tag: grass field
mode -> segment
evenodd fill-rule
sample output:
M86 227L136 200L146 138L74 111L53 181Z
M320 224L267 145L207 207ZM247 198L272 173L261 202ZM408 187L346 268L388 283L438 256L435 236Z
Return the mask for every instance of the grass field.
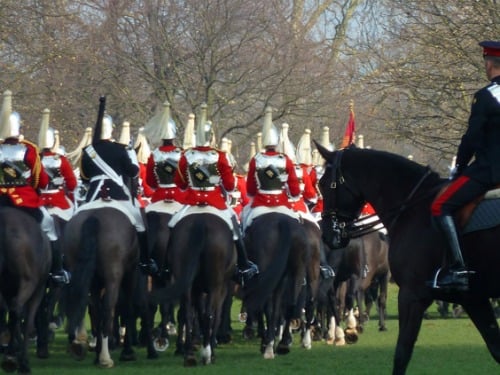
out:
M66 338L61 329L57 331L56 338L50 347L51 357L43 361L35 357L33 348L30 352L32 374L39 375L68 374L72 375L105 373L109 374L132 375L145 374L149 375L180 374L229 374L233 375L256 374L266 375L295 373L300 374L333 374L337 375L350 374L390 374L392 369L392 359L397 336L396 286L391 284L389 294L387 332L378 332L376 315L367 323L364 332L356 344L340 347L329 346L324 342L314 342L311 351L300 348L298 336L294 337L294 344L290 354L277 357L273 360L264 360L259 353L259 340L246 341L242 339L241 331L243 326L237 319L240 302L235 300L232 313L233 343L219 346L216 350L216 364L191 368L184 368L182 358L173 355L173 344L155 360L147 360L145 349L137 348L138 361L134 362L118 362L119 351L111 353L116 365L111 369L100 369L93 366L94 353L89 353L85 360L76 363L66 352ZM481 338L468 317L440 319L436 305L434 305L428 310L430 319L424 320L418 341L407 373L427 375L438 374L500 374L500 367L490 356Z

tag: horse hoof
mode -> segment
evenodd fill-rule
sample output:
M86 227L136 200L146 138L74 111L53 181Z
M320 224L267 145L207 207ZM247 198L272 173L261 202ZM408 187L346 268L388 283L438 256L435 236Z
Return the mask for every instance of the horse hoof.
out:
M136 361L137 359L136 353L132 350L131 351L127 351L123 350L120 355L120 361L126 362L129 361Z
M386 330L388 329L384 326L380 327L379 326L379 331L382 332L388 331Z
M2 361L1 366L4 371L9 373L12 372L16 371L18 368L18 363L17 359L13 356L5 356L4 360Z
M356 327L357 330L361 335L364 331L364 327L361 325L360 325Z
M243 331L243 338L247 340L253 339L255 336L255 332L253 328L249 327L245 327Z
M279 344L276 350L277 354L281 355L285 355L290 353L290 349L287 345L283 345Z
M37 348L36 355L37 357L41 359L45 359L49 358L49 353L48 348Z
M355 344L358 340L359 337L358 336L356 333L352 333L346 332L345 337L345 342L348 344Z
M148 349L147 359L155 359L159 358L158 352L155 350L154 349L150 350Z
M107 360L100 360L99 363L99 367L104 369L106 368L110 368L114 367L114 361L111 359Z
M335 342L335 346L345 346L346 344L346 342L344 338L342 339L336 339Z
M164 352L169 346L169 342L168 338L160 337L159 337L154 340L153 341L153 345L156 351L160 352Z
M263 357L265 359L273 359L275 358L275 354L272 352L266 352L268 351L264 352Z
M197 361L193 354L189 356L186 356L184 359L184 367L196 367L197 365Z
M84 345L80 343L71 343L68 347L68 351L73 358L78 361L82 360L86 357L87 349L86 345Z

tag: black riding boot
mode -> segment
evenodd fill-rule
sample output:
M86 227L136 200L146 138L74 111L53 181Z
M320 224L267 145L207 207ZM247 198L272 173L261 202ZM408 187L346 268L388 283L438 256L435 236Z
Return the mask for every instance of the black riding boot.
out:
M433 283L433 287L437 288L446 289L452 291L467 291L469 286L468 279L469 271L466 269L462 255L454 221L452 216L444 215L445 216L436 217L436 221L438 224L441 231L444 235L448 243L447 252L445 257L446 261L446 265L439 272L438 270L437 279Z
M52 261L50 276L54 283L64 285L69 283L71 279L71 274L67 271L63 269L63 265L62 254L60 248L60 243L59 239L54 241L51 241Z
M147 275L156 275L158 272L158 267L154 259L150 258L146 231L141 232L137 232L139 244L140 252L140 261L139 266L142 272Z
M237 265L238 269L237 282L243 287L245 283L260 272L257 265L248 259L243 239L240 237L235 241L235 245L237 252Z

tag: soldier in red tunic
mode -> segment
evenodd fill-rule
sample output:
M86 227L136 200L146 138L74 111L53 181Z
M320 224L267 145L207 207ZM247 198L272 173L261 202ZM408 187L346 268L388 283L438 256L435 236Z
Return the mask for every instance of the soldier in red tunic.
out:
M70 163L66 157L61 153L57 139L57 132L52 128L48 127L48 119L49 111L47 108L44 112L39 137L39 147L41 150L40 158L45 170L49 177L49 184L45 189L41 189L41 197L43 204L48 210L50 214L60 217L64 221L68 221L72 216L74 211L73 198L73 192L77 185L77 179Z
M51 242L52 257L51 278L56 284L66 284L70 282L70 274L62 268L62 255L60 249L59 242L53 219L45 208L37 190L45 188L49 185L49 178L40 160L38 149L34 144L26 140L20 140L20 117L16 112L12 113L11 108L11 92L7 90L4 94L4 100L0 117L3 121L0 125L1 136L4 140L0 145L0 205L16 207L28 213L41 223L41 227Z
M238 257L237 263L239 276L238 281L243 284L259 272L257 265L248 260L238 221L234 212L228 207L227 198L227 192L233 191L235 187L235 180L232 166L227 154L210 146L213 136L210 122L204 121L203 114L196 133L196 146L182 152L174 178L175 184L186 192L185 203L191 206L199 206L208 205L221 210L230 210L230 214L233 225L233 235Z
M279 135L277 129L272 123L272 113L270 107L266 111L266 119L264 125L262 142L265 149L263 152L259 152L250 160L247 178L247 193L251 200L250 207L253 208L261 206L272 207L276 207L280 206L291 209L290 198L297 200L301 192L293 161L285 154L277 151L277 147L279 142Z
M146 182L153 190L151 197L151 205L145 212L155 211L155 203L160 202L158 210L164 210L166 205L162 203L168 203L167 212L172 214L178 211L184 203L184 199L185 193L178 187L174 181L174 177L182 151L182 149L174 143L176 138L177 132L176 125L170 116L170 104L167 102L163 104L163 110L159 115L152 118L145 127L144 132L147 137L152 143L160 140L161 144L155 148L148 159L146 170Z

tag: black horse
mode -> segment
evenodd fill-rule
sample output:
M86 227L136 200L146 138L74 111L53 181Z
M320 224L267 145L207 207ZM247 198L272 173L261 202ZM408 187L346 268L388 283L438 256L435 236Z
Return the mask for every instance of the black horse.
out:
M351 241L348 246L341 250L334 251L330 253L329 261L336 273L334 284L335 291L341 282L348 281L347 296L345 303L345 309L349 310L354 307L354 302L356 302L359 312L358 330L363 331L363 324L367 319L366 310L364 309L365 299L365 294L374 282L380 286L380 294L377 298L379 313L379 330L382 331L386 330L385 321L387 293L389 279L388 244L378 231L374 231Z
M199 324L202 340L200 352L203 364L209 364L215 361L216 334L219 328L222 308L236 265L236 257L231 229L224 219L214 214L208 212L187 215L180 219L171 230L167 253L167 262L171 275L171 283L164 288L154 291L155 301L160 303L180 300L178 323L178 352L184 354L184 366L193 366L197 365L194 342L197 322ZM181 343L182 337L184 331L184 342Z
M37 312L44 298L51 262L51 254L49 241L36 220L28 214L18 209L10 207L0 207L0 301L8 313L7 326L10 334L10 338L1 365L5 371L12 372L17 369L19 373L30 373L30 367L28 357L28 351L29 338L35 328L35 316L37 315L37 324L43 331L38 331L37 353L39 357L48 357L47 344L47 336L48 318L46 309L42 308Z
M323 227L324 240L334 248L354 227L350 225L358 216L365 202L371 203L387 230L390 239L389 260L393 280L398 284L399 332L393 366L393 374L404 374L409 363L425 311L435 299L461 304L481 334L493 358L500 363L500 334L498 325L489 299L500 296L500 285L498 239L500 235L500 226L462 234L461 238L466 264L477 273L470 277L470 291L447 293L431 287L427 283L441 266L446 244L445 240L431 223L430 206L439 189L446 182L430 169L398 155L381 151L351 148L332 152L317 144L318 150L326 161L326 169L319 185L324 198Z
M114 363L109 352L109 341L113 334L113 319L120 292L129 297L124 299L127 305L121 307L121 316L127 327L123 350L120 359L132 361L135 357L131 344L130 332L136 321L132 313L133 303L133 296L138 270L139 251L136 230L125 214L119 210L109 207L81 210L66 224L63 240L63 246L67 266L72 275L72 282L62 291L66 293L62 299L62 308L68 321L69 352L77 359L83 359L87 344L77 341L76 334L85 316L87 306L90 300L89 311L92 325L97 339L96 352L96 363L102 367L112 367Z
M301 298L308 273L308 267L311 255L307 234L304 226L296 219L285 214L276 212L277 213L267 213L257 217L245 233L245 241L249 258L259 266L260 274L254 279L250 280L244 292L243 301L251 320L265 318L265 325L261 342L261 351L267 360L275 357L275 342L279 326L284 320L285 326L282 332L287 333L280 341L277 346L278 353L287 354L291 341L289 334L289 325L292 320L301 318L301 314L305 299Z

